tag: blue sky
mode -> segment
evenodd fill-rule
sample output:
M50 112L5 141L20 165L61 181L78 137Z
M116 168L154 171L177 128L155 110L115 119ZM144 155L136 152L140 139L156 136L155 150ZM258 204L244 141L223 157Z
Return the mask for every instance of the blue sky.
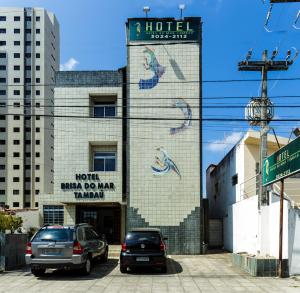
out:
M203 20L203 80L239 79L260 79L259 73L242 73L237 70L237 63L243 59L250 47L254 49L253 58L261 58L262 50L267 49L271 52L277 46L280 52L278 58L284 58L288 49L292 47L300 48L300 31L293 29L292 24L300 7L300 3L274 5L273 13L270 22L271 33L266 32L263 26L269 6L267 0L265 5L259 0L108 0L0 0L0 6L32 6L43 7L54 12L59 20L61 32L61 62L64 68L82 70L115 69L126 65L125 28L125 20L130 17L144 17L142 7L148 4L151 8L150 17L179 17L178 3L186 3L185 16L201 16ZM204 122L204 169L211 163L218 163L228 151L249 127L247 123L241 122ZM204 106L213 105L238 105L242 106L246 105L250 97L259 95L259 82L244 82L234 83L203 83ZM273 99L275 105L300 105L299 98L284 98L290 95L300 95L300 88L299 81L269 81L269 95L278 97ZM216 117L244 118L244 108L230 109L226 108L212 109L203 108L205 118ZM269 78L275 78L300 77L300 57L288 72L277 72L269 74ZM276 118L299 118L299 108L276 108ZM291 130L298 122L287 123L274 122L272 124L279 135L289 136ZM210 97L227 97L229 96L243 96L243 99L232 99L228 98L214 99Z

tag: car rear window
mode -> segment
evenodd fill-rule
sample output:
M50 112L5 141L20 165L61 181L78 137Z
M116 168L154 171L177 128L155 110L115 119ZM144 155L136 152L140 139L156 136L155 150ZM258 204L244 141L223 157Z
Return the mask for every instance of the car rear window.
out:
M128 245L138 243L136 244L141 243L148 242L157 245L159 245L161 240L160 235L159 233L155 232L131 232L126 235L126 239L125 240Z
M56 229L48 228L50 229L45 229L40 231L34 238L33 241L36 242L43 241L48 242L46 241L62 242L66 242L73 241L74 236L74 230L72 229Z

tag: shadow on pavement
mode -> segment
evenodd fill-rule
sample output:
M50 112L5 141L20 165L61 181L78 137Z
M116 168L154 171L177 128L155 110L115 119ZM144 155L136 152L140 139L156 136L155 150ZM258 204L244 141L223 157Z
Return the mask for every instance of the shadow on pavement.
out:
M87 280L98 279L102 278L106 276L114 270L118 264L118 259L110 259L106 262L108 263L103 263L95 262L93 265L91 273L87 276L83 276L81 272L78 270L47 270L44 276L37 278L40 280L63 281L71 280L74 281L78 281Z
M162 273L159 268L143 267L139 267L132 269L128 271L129 274L140 275L170 275L179 274L183 271L182 266L178 262L173 259L168 258L167 263L167 273Z

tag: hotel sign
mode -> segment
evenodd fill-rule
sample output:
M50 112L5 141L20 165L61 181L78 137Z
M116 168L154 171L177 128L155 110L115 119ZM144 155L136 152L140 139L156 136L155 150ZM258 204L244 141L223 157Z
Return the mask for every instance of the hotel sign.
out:
M200 22L200 18L189 18L181 20L169 19L129 19L128 23L129 25L129 41L186 41L195 40L195 41L199 40L199 35L201 23Z
M296 173L300 172L300 136L264 160L263 169L263 186L266 186L272 183L280 180L290 176Z
M111 182L104 182L100 181L99 175L94 173L92 174L75 174L76 182L61 183L61 189L64 191L73 191L75 199L103 199L105 195L105 191L109 190L111 191L115 190L115 185Z

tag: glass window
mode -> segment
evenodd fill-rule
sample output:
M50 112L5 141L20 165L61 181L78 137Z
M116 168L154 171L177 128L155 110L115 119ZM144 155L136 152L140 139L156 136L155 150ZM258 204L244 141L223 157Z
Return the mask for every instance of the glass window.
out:
M5 190L0 190L0 195L5 195Z
M40 21L40 16L37 16L36 19L36 21Z
M20 70L20 66L16 65L14 66L14 70Z
M6 58L6 53L0 53L0 58Z
M16 46L20 46L20 41L14 41L14 45Z
M20 34L20 29L15 28L14 31L15 34Z
M6 41L0 41L0 46L5 46L6 45Z
M20 153L18 152L14 152L13 155L13 157L20 157Z
M20 78L14 78L14 83L20 83Z
M94 170L92 171L107 171L105 172L112 171L116 171L116 153L114 152L98 152L94 153Z
M1 71L6 70L6 65L0 65L0 69Z
M0 165L0 170L5 170L5 165Z
M6 16L0 16L0 21L6 21Z
M14 21L20 21L20 16L14 16Z
M64 207L60 205L45 205L43 208L44 224L58 224L63 225L64 221Z
M13 202L13 207L19 207L19 202Z
M47 241L62 242L70 242L74 240L73 238L74 236L74 231L73 229L59 228L47 228L40 230L35 237L34 236L33 242ZM54 223L57 224L59 223Z
M94 117L100 117L98 118L105 117L115 117L116 115L116 106L115 102L95 102L94 107Z
M20 58L20 53L14 53L14 58Z
M0 34L5 34L6 33L6 29L4 28L0 28Z
M13 190L13 195L19 195L19 190Z

